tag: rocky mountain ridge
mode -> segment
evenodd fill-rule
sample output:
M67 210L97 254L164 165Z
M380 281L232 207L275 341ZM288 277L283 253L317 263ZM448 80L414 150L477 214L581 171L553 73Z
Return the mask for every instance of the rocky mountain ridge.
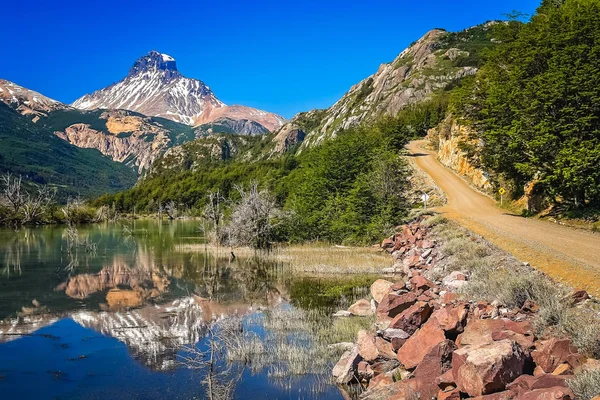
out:
M193 126L201 125L224 118L253 121L265 127L268 132L280 127L285 120L278 115L249 107L236 105L228 106L217 98L211 89L203 81L185 77L178 71L175 59L167 55L156 51L152 51L136 61L126 77L122 80L105 88L84 96L74 102L71 106L83 110L106 109L124 109L141 113L145 115L165 118L177 122Z
M478 52L492 43L489 32L493 22L458 32L450 32L440 29L431 30L399 54L391 63L381 64L377 72L351 87L349 91L332 106L324 110L314 110L296 115L277 132L278 141L285 141L286 136L283 132L302 131L306 136L301 148L317 145L327 138L334 137L341 131L386 115L394 116L407 106L425 101L442 92L464 77L474 75L478 69ZM286 147L278 143L277 148Z
M5 79L0 79L0 100L23 115L29 116L35 122L42 116L46 116L50 112L67 108L69 106L29 89L23 87Z

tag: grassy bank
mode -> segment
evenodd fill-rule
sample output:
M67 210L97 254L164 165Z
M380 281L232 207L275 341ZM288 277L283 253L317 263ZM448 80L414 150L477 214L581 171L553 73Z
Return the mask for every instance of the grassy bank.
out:
M540 309L535 323L540 336L570 336L577 347L586 354L596 358L600 357L600 318L598 314L600 304L595 300L589 301L582 305L574 305L570 296L572 289L555 282L544 274L527 265L519 262L511 256L453 222L449 221L442 217L436 216L425 223L434 225L433 233L441 243L441 251L445 257L431 272L433 278L439 279L449 271L466 271L470 274L469 284L460 292L466 299L476 301L485 300L490 302L497 301L507 307L522 307L526 301L532 301L538 304Z

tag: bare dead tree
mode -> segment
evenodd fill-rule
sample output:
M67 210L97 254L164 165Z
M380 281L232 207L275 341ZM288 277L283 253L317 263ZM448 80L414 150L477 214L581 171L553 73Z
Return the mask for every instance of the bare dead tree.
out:
M241 330L241 320L238 318L230 318L219 322L215 322L208 326L207 339L208 346L205 350L195 346L187 346L179 357L179 363L188 368L202 370L207 373L202 382L206 389L206 398L212 400L228 400L233 398L236 385L243 373L243 369L237 369L230 363L223 362L227 347L229 342L233 336L240 336Z
M7 173L2 176L3 190L3 197L5 202L9 204L15 214L19 212L25 201L25 197L24 192L22 185L22 180L21 176L17 177L13 177L11 173Z
M217 243L221 238L221 228L224 218L224 212L225 198L221 195L219 189L215 192L211 191L208 194L208 198L207 203L204 208L202 212L202 219L206 221L212 225L214 236L214 238Z
M281 211L277 208L275 200L271 194L266 190L259 190L257 182L252 182L247 190L240 186L236 185L236 189L239 193L241 198L234 206L228 231L232 245L249 246L256 249L270 249L273 231L276 224L275 220L282 215Z
M77 197L75 198L70 198L67 200L67 204L63 207L61 209L68 225L71 225L76 219L79 212L85 203L81 197Z
M178 215L178 210L177 205L174 201L170 201L165 207L165 212L166 212L169 219L176 219Z
M25 196L25 201L21 207L23 215L22 223L24 224L37 221L43 214L54 199L55 191L46 186L41 186L37 188L37 192L34 196L27 192Z
M55 191L46 186L38 186L33 194L25 189L23 185L21 176L15 178L9 173L2 175L1 181L3 185L3 190L1 196L2 202L8 205L12 210L14 220L18 223L24 224L32 222L37 222L47 209L54 199Z

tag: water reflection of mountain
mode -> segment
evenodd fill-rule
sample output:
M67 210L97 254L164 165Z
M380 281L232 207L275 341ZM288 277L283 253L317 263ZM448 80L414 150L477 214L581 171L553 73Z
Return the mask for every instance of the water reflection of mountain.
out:
M277 267L239 258L232 263L226 255L222 258L197 253L189 254L174 251L181 228L166 227L157 235L155 231L122 229L118 227L103 228L91 227L86 230L80 229L79 235L85 235L85 240L98 243L97 250L92 252L80 247L68 248L66 231L54 229L24 230L17 232L0 231L0 254L4 260L4 275L0 275L0 319L0 343L28 335L63 318L71 318L79 324L125 343L133 356L149 368L163 370L172 367L177 350L183 346L195 343L206 334L206 328L211 319L246 314L256 307L273 305L287 299L286 286Z

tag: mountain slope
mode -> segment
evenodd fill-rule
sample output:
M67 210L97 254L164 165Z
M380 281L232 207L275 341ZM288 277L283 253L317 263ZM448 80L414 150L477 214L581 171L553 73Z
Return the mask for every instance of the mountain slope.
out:
M70 108L66 105L32 90L25 88L7 80L0 79L0 101L10 106L23 115L27 115L35 121L41 116L45 116L50 112Z
M228 106L217 98L210 88L203 81L184 77L177 69L176 62L171 56L154 51L136 61L126 77L117 83L105 88L84 96L73 103L73 107L84 110L103 109L124 109L137 112L145 115L160 117L193 126L204 124L224 117L228 118L253 121L262 125L269 131L279 128L284 122L283 118L274 114L244 106Z
M25 180L39 184L47 184L58 188L60 198L80 194L86 196L96 195L106 192L113 192L131 187L137 181L137 174L131 169L122 164L114 162L97 151L89 149L81 149L66 142L56 136L49 130L29 120L27 116L20 115L17 111L0 102L0 173L8 172L23 176Z
M464 77L474 75L481 62L481 50L493 44L488 34L493 23L487 23L461 32L453 33L438 29L432 30L399 54L391 63L381 65L377 72L351 87L349 91L327 110L315 110L297 115L280 129L279 139L287 137L282 132L289 132L300 128L306 135L302 148L320 143L325 139L334 136L341 131L385 115L393 116L409 105L423 102L442 92ZM278 143L277 148L286 147Z

